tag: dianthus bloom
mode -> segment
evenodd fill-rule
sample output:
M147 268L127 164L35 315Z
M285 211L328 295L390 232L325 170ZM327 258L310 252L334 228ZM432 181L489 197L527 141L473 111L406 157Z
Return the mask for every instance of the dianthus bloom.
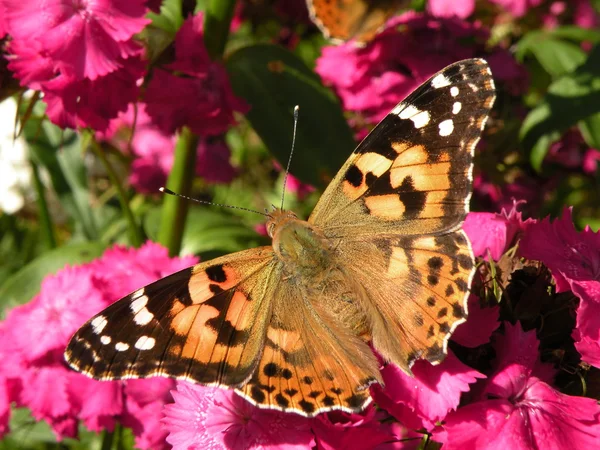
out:
M446 417L443 429L434 434L434 439L444 442L443 448L464 450L479 449L519 449L544 448L562 449L583 448L596 448L600 438L600 407L594 399L566 395L559 392L548 384L552 376L552 370L538 361L538 342L534 331L524 332L519 324L513 326L505 322L505 336L499 338L496 346L497 356L495 373L486 381L479 400L460 408Z
M98 382L66 368L63 358L63 352L71 335L90 317L116 300L142 285L194 264L196 258L169 258L165 249L155 244L149 243L133 251L116 246L91 263L75 267L68 267L44 279L39 294L30 302L8 312L6 320L0 323L0 358L4 362L0 368L0 432L7 432L7 408L12 401L19 407L28 407L35 419L48 421L58 439L77 436L78 422L83 422L88 429L95 431L112 430L116 422L132 427L138 448L149 449L165 448L165 432L157 426L161 417L163 405L171 399L170 392L174 384L172 380L158 379Z
M5 13L5 27L12 38L8 47L9 68L20 81L21 85L44 92L44 100L48 105L48 116L53 122L62 127L88 126L98 130L106 129L108 122L127 106L138 94L137 82L144 73L145 67L141 59L142 47L133 40L134 35L142 30L150 21L145 17L147 10L143 0L121 2L114 0L102 0L91 2L68 0L33 1L1 0Z
M595 233L588 227L578 233L573 224L571 209L565 209L561 218L552 221L548 218L528 225L520 242L520 254L529 259L542 261L551 271L556 283L557 292L572 290L580 300L577 310L576 328L573 333L576 348L581 354L583 360L600 368L600 233Z
M526 225L530 221L523 222L521 215L517 210L520 202L514 202L512 208L508 212L504 209L498 214L494 213L480 212L473 212L469 213L464 223L463 227L469 238L475 256L486 258L489 256L496 261L515 243L517 235Z
M132 158L129 182L139 192L150 194L156 194L161 186L164 186L173 164L176 135L166 133L154 124L147 112L144 104L139 104L135 107L132 103L126 113L120 114L118 118L112 121L107 132L99 135L99 137L110 142L114 146ZM197 148L196 175L211 183L228 183L237 176L237 171L230 162L231 151L221 136L216 137L200 139Z
M246 112L246 104L233 94L224 66L210 60L203 41L203 14L198 14L187 19L178 32L175 41L175 61L163 68L155 69L146 93L146 110L156 124L165 132L169 134L184 126L188 126L193 131L202 136L222 134L230 126L234 119L233 115L234 111Z
M489 33L482 28L454 18L444 19L408 12L390 21L386 30L376 36L370 44L363 48L358 48L351 43L323 48L321 57L317 60L316 71L327 85L332 86L342 100L344 108L361 113L369 123L375 123L382 119L394 106L420 84L437 71L454 62L482 54ZM508 70L507 65L518 66L513 58L501 58L501 65L490 59L491 68L497 80L496 68L507 77L522 76L522 70ZM498 48L494 54L507 53ZM466 46L463 42L472 43ZM505 76L501 80L507 80Z

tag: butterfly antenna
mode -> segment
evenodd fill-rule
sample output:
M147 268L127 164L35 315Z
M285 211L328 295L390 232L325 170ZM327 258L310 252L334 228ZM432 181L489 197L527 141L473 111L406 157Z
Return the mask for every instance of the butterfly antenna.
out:
M247 208L242 207L223 204L216 203L208 201L205 201L194 198L176 193L165 187L160 187L159 190L161 192L188 200L196 202L196 203L210 205L227 208L241 210L258 214L263 216L270 217L269 213L263 213Z
M294 150L296 137L297 126L299 111L299 107L300 106L296 105L293 114L294 118L293 135L291 150L284 176L282 196L281 199L281 208L283 211L284 204L285 190L292 158Z

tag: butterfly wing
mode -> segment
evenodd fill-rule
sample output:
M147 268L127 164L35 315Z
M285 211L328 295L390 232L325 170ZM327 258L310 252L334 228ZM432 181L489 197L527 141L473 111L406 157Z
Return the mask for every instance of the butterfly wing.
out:
M88 321L72 338L65 352L66 361L75 369L91 377L102 380L163 376L216 385L240 386L250 378L261 356L272 303L271 284L277 284L276 265L271 247L262 247L222 257L189 268L157 281L121 299Z
M448 338L456 326L465 320L467 291L474 269L473 258L469 242L460 228L468 210L471 191L473 153L495 98L493 81L487 63L479 58L452 64L428 80L391 111L357 148L324 193L308 221L322 229L338 248L351 279L357 280L357 289L364 289L365 307L371 320L373 345L385 357L407 370L417 356L435 363L444 358ZM365 259L367 254L369 265L351 264Z
M357 336L339 325L320 301L312 302L307 282L284 276L282 264L274 258L272 248L262 247L215 259L192 267L157 281L123 298L89 320L72 338L65 352L65 359L74 369L94 378L104 380L162 376L213 385L238 388L237 392L258 406L294 412L307 416L334 409L359 412L370 400L368 385L380 380L379 366L368 346Z
M239 393L257 406L294 412L310 417L323 412L339 409L349 412L360 412L371 400L368 388L370 384L381 381L378 364L371 350L360 337L342 324L326 305L341 301L335 294L341 292L334 288L329 294L318 289L314 290L309 285L305 286L301 281L291 278L279 283L277 300L274 305L273 315L266 334L265 348L255 373L247 385L238 389Z
M357 42L363 43L370 41L390 17L404 5L410 3L405 0L378 0L374 1L362 0L337 0L333 1L319 0L308 0L307 3L311 19L321 30L326 37L339 41L344 41L355 38Z

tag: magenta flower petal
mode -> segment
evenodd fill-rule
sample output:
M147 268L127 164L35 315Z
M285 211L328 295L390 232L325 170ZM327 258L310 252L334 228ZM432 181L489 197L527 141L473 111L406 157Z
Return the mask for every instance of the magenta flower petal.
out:
M475 11L475 0L469 0L458 2L454 0L429 0L427 3L427 11L432 15L436 17L456 17L464 19L470 16Z
M72 0L36 0L32 1L4 0L7 13L6 19L10 33L15 40L37 40L63 73L80 80L86 78L92 80L112 72L122 67L122 60L134 55L140 51L140 46L130 41L133 35L141 31L150 21L144 17L147 10L143 0L134 0L123 2L112 0L102 0L91 2L84 2Z
M196 174L201 177L206 181L212 183L229 183L237 176L237 170L231 164L230 160L231 152L229 148L223 139L204 139L199 142L197 150Z
M387 397L397 404L407 406L416 412L424 421L424 425L429 429L433 428L434 423L444 418L449 412L457 407L462 393L470 390L469 385L486 376L462 363L450 350L447 357L441 364L434 366L424 360L417 360L412 368L414 378L407 375L391 363L382 370L383 379L386 387L384 391L374 389L374 400L379 404L386 401ZM394 411L388 410L394 416Z
M167 67L155 69L146 91L146 110L158 126L166 133L170 134L185 126L189 126L192 131L203 136L212 136L224 133L234 120L234 111L245 112L247 105L233 94L225 69L219 64L210 60L203 44L202 13L187 19L178 32L175 43L176 60Z
M91 127L95 130L104 131L108 128L111 119L117 118L118 113L126 110L128 104L136 99L139 91L137 82L144 73L145 65L139 58L133 57L123 61L123 66L118 70L94 80L85 79L81 81L63 75L43 84L44 100L48 105L46 113L52 122L63 128Z
M453 341L465 347L472 348L485 344L489 342L492 334L500 326L499 317L499 306L495 305L482 307L480 299L472 293L468 300L468 318L466 322L458 326L451 337Z
M24 378L24 387L21 398L22 402L30 408L34 417L39 420L49 418L57 418L66 415L70 410L71 406L67 389L68 385L67 368L56 365L42 368L35 368L28 371Z
M190 449L219 448L251 449L260 448L276 448L284 450L304 449L314 444L313 436L309 428L310 420L294 414L289 414L257 408L231 391L200 386L185 382L178 382L177 391L173 391L174 403L166 406L164 424L169 433L167 440L175 450Z
M542 261L551 270L556 282L558 292L570 290L570 282L593 280L600 280L600 233L594 233L588 226L581 232L577 232L573 224L571 208L566 208L563 213L562 217L553 221L548 218L528 225L521 239L519 250L521 255L529 259ZM548 245L549 241L553 245Z
M522 17L527 13L529 9L539 5L542 3L542 0L490 0L490 1L503 7L507 11L516 17Z
M580 301L577 311L577 316L576 327L572 334L575 341L575 347L582 356L582 360L600 368L600 281L571 282L573 293L579 297Z
M40 292L31 303L15 308L9 312L7 319L8 324L6 331L9 342L30 361L46 356L51 351L62 351L67 341L75 331L93 315L108 305L98 290L97 282L89 269L81 267L67 267L55 275L47 277L43 282Z
M539 361L538 347L539 343L534 330L525 333L519 324L513 326L507 323L505 327L505 334L498 339L496 370L488 380L479 401L460 408L446 417L443 431L435 429L434 438L444 443L444 448L455 449L508 449L551 448L560 449L593 447L600 437L600 407L594 399L568 396L557 391L539 377L552 380L553 369Z

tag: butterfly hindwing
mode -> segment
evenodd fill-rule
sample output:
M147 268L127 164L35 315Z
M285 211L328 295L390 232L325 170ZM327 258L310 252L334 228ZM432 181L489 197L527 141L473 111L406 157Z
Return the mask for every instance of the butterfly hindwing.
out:
M406 370L415 357L422 357L436 364L444 357L448 338L457 325L465 321L468 290L474 269L473 257L469 242L460 227L468 211L471 190L473 153L495 98L493 81L487 63L479 58L452 64L431 78L395 107L361 143L325 191L309 220L324 231L325 235L334 241L347 264L345 269L365 290L366 306L372 319L373 344L380 353ZM352 264L364 256L369 254L369 264Z
M258 406L295 412L307 416L313 416L322 412L339 409L349 412L360 412L371 400L368 388L370 384L381 381L378 363L368 345L343 325L327 305L330 300L340 302L344 300L310 295L311 287L290 279L280 283L271 322L267 330L264 352L254 375L246 386L237 390L240 394Z
M157 281L121 299L88 321L72 338L65 353L66 359L73 368L97 379L145 378L152 376L163 376L216 385L235 386L243 384L252 374L260 357L269 316L265 311L269 311L272 295L264 295L270 287L273 261L271 248L264 247L237 253L194 266Z

